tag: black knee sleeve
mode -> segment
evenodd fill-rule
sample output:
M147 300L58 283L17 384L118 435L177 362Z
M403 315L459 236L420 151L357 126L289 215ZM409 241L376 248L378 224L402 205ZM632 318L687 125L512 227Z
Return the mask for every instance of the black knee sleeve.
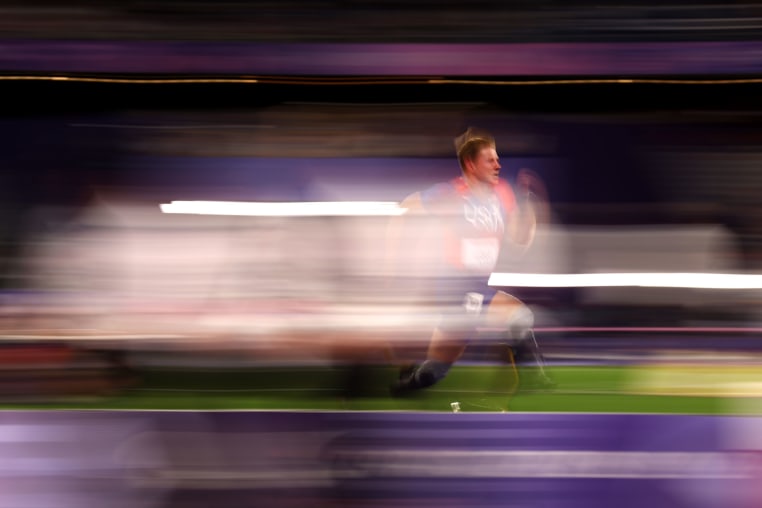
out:
M434 385L446 376L452 364L435 360L427 360L421 364L412 377L411 382L417 388L425 388Z

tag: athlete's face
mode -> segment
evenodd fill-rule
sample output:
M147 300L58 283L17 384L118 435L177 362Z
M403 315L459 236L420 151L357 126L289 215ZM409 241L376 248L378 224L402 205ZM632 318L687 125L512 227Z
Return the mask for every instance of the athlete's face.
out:
M496 150L492 147L483 147L477 154L473 160L467 161L466 166L473 178L479 182L493 185L497 184L501 167Z

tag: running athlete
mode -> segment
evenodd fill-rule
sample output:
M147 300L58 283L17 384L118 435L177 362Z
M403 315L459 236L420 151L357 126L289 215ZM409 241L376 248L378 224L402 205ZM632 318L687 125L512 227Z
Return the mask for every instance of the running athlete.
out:
M402 368L398 382L392 386L392 394L399 395L433 385L444 378L455 361L461 356L479 328L494 330L489 338L510 344L510 354L515 352L528 357L538 368L540 383L545 386L553 384L545 374L540 353L532 331L534 314L523 302L507 293L487 286L488 279L496 264L502 246L508 241L525 250L532 243L539 217L547 213L544 188L538 177L526 170L521 170L517 176L517 193L500 175L501 166L493 137L486 132L471 128L454 140L461 171L461 176L407 196L400 205L407 211L396 220L405 220L414 215L423 215L432 219L439 231L438 237L443 243L442 275L436 278L435 297L443 312L430 340L426 359L422 364ZM391 227L393 242L402 225L397 223Z

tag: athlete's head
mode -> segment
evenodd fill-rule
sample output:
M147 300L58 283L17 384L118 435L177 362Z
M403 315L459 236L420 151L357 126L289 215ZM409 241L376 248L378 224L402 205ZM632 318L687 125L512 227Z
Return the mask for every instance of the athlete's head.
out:
M494 139L488 132L470 127L466 131L455 139L455 146L460 166L465 176L472 178L479 182L493 184L497 183L499 175L500 166Z

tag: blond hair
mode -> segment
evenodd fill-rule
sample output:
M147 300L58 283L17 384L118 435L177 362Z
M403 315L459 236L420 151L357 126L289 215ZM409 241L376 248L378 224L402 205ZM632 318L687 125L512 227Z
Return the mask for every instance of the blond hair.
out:
M470 160L474 160L479 152L485 147L496 148L494 137L486 131L472 127L470 127L462 134L454 139L454 143L460 167L465 171L465 161Z

